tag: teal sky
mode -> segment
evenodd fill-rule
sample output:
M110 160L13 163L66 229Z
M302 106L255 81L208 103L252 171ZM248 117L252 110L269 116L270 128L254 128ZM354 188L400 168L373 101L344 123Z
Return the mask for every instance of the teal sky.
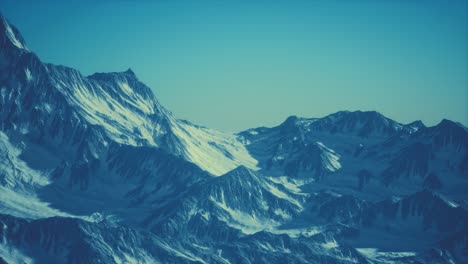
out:
M76 68L86 75L96 72L123 71L130 67L142 81L152 88L163 105L180 117L202 125L227 131L239 131L251 127L277 125L290 115L309 117L319 117L341 110L376 110L400 122L408 122L420 119L428 125L433 125L446 118L468 125L468 1L396 0L340 0L276 1L160 0L42 1L0 0L0 10L22 33L29 47L44 61Z

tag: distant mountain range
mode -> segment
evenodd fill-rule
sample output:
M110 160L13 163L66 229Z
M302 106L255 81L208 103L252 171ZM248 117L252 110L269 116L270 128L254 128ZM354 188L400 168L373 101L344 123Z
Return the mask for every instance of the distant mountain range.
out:
M373 111L341 111L322 118L304 118L292 116L277 126L253 128L236 134L220 132L179 119L160 104L152 90L140 81L132 70L84 76L76 69L44 63L29 49L19 31L0 15L0 263L468 263L468 129L461 124L448 120L427 128L420 120L404 125Z

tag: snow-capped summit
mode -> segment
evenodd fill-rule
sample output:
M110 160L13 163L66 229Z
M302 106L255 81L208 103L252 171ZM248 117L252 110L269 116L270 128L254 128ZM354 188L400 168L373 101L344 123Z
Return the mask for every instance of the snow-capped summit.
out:
M82 154L86 148L92 156L97 157L103 153L102 148L111 141L122 144L136 146L151 146L161 148L170 153L196 164L214 175L220 175L240 165L245 165L255 169L257 162L249 154L243 145L232 135L197 126L176 118L158 102L152 90L140 81L131 69L123 72L100 73L84 76L78 71L68 67L42 63L34 53L12 52L5 48L0 51L5 59L0 66L5 68L0 75L1 95L4 102L0 102L3 119L2 126L17 130L21 129L23 133L33 137L37 140L47 141L50 147L56 148L60 145L67 155L76 156L73 152L77 147L63 146L84 144L89 146L78 147ZM2 45L12 46L15 50L20 49L14 39L18 40L21 45L25 43L16 29L11 28L5 18L2 23L5 29L1 35ZM90 144L82 137L86 134L93 138L94 143Z
M133 96L141 96L143 100L148 100L153 102L151 103L156 103L156 99L151 89L141 82L139 80L134 72L130 69L122 72L104 73L96 73L89 76L87 78L98 81L101 84L105 85L109 88L114 89L116 93L121 93L127 96L132 95L131 93L133 92L137 93Z
M431 262L438 253L440 262L467 263L466 233L468 176L467 128L448 119L433 127L426 127L419 121L401 124L374 111L342 111L320 118L289 117L279 126L254 128L235 134L221 132L177 118L159 102L152 89L144 84L131 69L120 72L96 73L86 77L74 68L44 63L28 49L19 31L0 15L0 262L23 263L43 262L136 263L372 263Z
M23 38L19 32L14 26L10 24L6 18L0 13L0 43L2 48L8 48L12 45L21 50L28 53L29 49L27 47Z
M49 73L47 77L50 81L53 87L62 93L70 105L90 124L102 127L111 138L120 143L135 145L157 145L159 137L167 133L168 127L163 126L164 120L171 118L169 112L164 109L155 98L151 90L137 79L135 75L125 73L100 73L85 77L78 71L67 67L48 64L47 69Z

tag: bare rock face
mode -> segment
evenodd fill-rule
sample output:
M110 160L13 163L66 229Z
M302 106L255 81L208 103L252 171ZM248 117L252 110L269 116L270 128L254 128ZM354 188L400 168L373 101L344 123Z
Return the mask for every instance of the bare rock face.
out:
M234 134L220 132L179 119L161 105L153 91L139 80L131 68L124 72L98 73L86 77L73 68L44 63L29 49L19 31L4 18L0 16L0 263L468 263L467 233L468 213L468 131L463 125L447 120L429 128L419 121L401 124L374 111L342 111L320 118L290 117L275 128L260 127Z

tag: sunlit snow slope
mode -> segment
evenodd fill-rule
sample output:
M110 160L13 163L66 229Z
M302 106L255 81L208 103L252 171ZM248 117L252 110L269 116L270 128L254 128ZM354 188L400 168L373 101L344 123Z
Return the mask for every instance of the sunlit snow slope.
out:
M76 69L44 63L26 45L19 31L0 15L0 263L347 263L468 263L468 129L460 124L446 119L431 128L418 121L403 125L374 111L342 111L319 118L290 117L277 126L253 128L236 134L220 132L179 119L161 105L151 89L141 82L132 70L84 76Z
M124 72L112 73L97 73L90 76L84 76L78 71L67 67L41 63L37 57L26 49L24 42L18 32L12 29L6 20L2 18L3 29L7 38L2 39L4 56L8 58L10 64L16 64L15 72L21 72L21 76L15 77L24 79L25 86L46 86L60 93L60 100L64 100L91 126L100 126L112 140L119 143L137 146L151 146L160 147L170 152L196 164L214 175L220 175L240 165L255 168L257 163L249 154L243 145L232 134L219 132L206 128L197 126L185 121L176 118L158 102L151 89L138 80L134 73L130 69ZM37 106L45 112L52 113L60 110L55 101L49 101ZM12 98L12 91L2 87L2 98ZM23 94L28 92L25 88L17 90ZM26 132L28 127L21 128Z

